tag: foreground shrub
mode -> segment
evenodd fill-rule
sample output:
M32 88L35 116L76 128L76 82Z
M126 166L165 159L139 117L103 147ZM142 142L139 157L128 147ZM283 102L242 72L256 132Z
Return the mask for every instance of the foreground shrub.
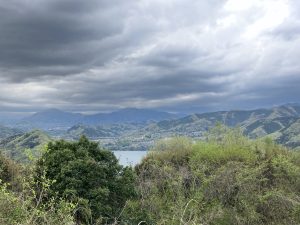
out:
M129 224L136 224L144 220L143 224L162 224L169 225L176 224L243 225L259 225L263 224L272 225L295 225L300 224L300 175L299 154L289 151L267 139L261 140L250 140L244 137L238 129L231 129L220 126L211 131L207 136L207 140L194 143L190 141L182 143L181 139L169 140L158 145L157 152L149 154L136 169L138 176L138 188L140 199L130 201L123 214L123 219ZM176 148L173 143L179 143Z
M2 183L0 185L0 224L11 225L37 225L41 224L48 225L55 225L60 224L71 225L75 225L75 222L73 218L73 213L75 209L75 205L67 202L62 199L51 199L51 201L46 202L42 201L42 195L48 192L47 188L49 184L47 180L41 180L43 188L39 194L37 194L33 181L33 177L29 177L32 179L26 180L24 179L22 184L21 182L22 189L16 192L8 189L7 186L10 184Z

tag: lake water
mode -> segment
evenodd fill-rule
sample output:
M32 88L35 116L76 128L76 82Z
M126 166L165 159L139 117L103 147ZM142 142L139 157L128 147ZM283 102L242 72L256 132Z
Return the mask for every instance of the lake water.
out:
M113 151L115 155L119 160L120 164L126 166L130 166L128 165L134 166L139 163L141 162L142 158L146 156L147 152L148 151Z

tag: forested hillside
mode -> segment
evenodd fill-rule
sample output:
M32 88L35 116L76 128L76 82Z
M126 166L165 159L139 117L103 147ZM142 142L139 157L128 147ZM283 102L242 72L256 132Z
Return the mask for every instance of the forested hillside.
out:
M0 125L0 140L4 139L11 136L17 135L22 133L22 131L18 129L12 128L6 126Z
M4 139L0 140L0 151L8 157L9 157L17 161L24 162L28 160L29 155L31 155L35 157L39 156L41 151L45 146L51 139L47 134L41 131L37 130L33 130L33 131L25 133L16 134L12 136L10 136Z
M200 139L204 137L205 132L217 123L221 123L230 127L240 127L245 135L251 138L259 138L268 136L278 143L292 148L296 148L300 147L300 141L299 137L300 133L300 105L296 104L289 104L268 109L261 109L246 111L228 111L199 114L195 114L176 120L167 120L152 124L143 129L143 135L156 135L162 137L178 135L187 136Z

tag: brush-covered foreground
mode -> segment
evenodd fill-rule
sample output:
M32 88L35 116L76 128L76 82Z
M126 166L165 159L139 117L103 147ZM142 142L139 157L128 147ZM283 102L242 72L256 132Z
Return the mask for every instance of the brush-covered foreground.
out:
M287 150L268 139L260 140L250 140L241 135L239 130L218 126L210 131L205 141L194 141L187 138L179 137L158 142L151 153L134 169L120 167L114 157L106 151L100 149L94 144L85 139L78 142L69 143L62 141L48 145L48 149L37 163L29 170L3 157L0 161L0 177L2 181L0 192L0 224L117 224L202 225L300 225L300 156L299 152Z
M5 156L0 155L0 225L39 225L43 224L48 225L59 225L57 224L73 225L75 220L73 215L76 205L61 198L49 198L47 202L42 199L46 196L50 189L49 189L52 182L45 177L41 177L41 188L36 187L37 183L34 179L34 173L33 167L25 167L17 164L11 160L4 157Z
M242 136L238 130L233 130L220 126L211 131L205 142L197 142L184 138L177 138L158 143L153 150L157 150L146 157L141 164L136 167L138 178L136 187L140 195L139 199L129 201L125 213L129 224L137 224L141 221L145 221L145 224L173 225L178 224L193 225L257 225L261 224L268 225L295 225L300 224L300 156L298 152L291 152L275 144L270 140L250 140Z

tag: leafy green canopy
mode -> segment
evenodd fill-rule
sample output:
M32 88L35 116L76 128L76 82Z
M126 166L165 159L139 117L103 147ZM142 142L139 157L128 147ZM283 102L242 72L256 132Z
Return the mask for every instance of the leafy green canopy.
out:
M46 180L43 176L39 180L39 189L37 189L34 177L34 169L33 165L21 165L4 156L0 152L0 224L11 225L41 225L39 224L48 225L66 224L71 225L75 224L75 221L73 217L73 212L76 205L69 202L67 202L60 198L55 199L50 197L45 203L43 196L47 196L49 184L51 184L51 180Z
M69 142L62 140L47 144L47 150L37 164L38 173L40 177L44 174L46 178L54 181L50 188L51 194L66 198L71 201L78 202L77 220L87 223L94 223L96 220L104 222L111 221L117 218L125 204L127 199L131 198L135 194L134 181L134 174L131 168L127 167L123 168L118 161L112 152L106 150L100 149L97 143L91 142L86 137L81 137L78 142Z

